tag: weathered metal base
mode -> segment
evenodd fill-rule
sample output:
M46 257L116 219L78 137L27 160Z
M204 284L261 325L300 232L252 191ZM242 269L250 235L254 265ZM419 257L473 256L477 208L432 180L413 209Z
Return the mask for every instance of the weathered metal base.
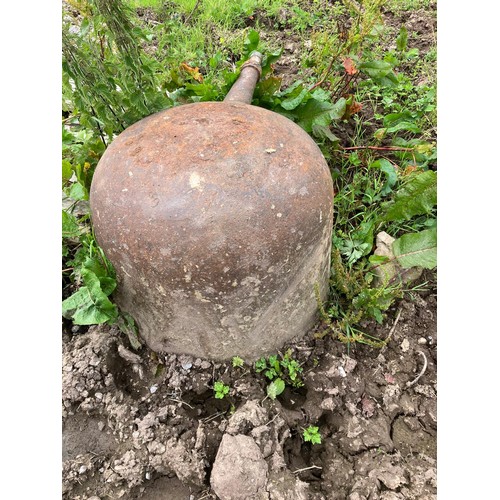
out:
M333 210L333 187L329 169L317 145L301 128L282 116L264 109L237 102L206 102L171 108L144 119L127 129L108 148L95 171L90 198L96 238L117 271L118 285L114 298L118 305L134 317L149 347L158 352L183 353L224 361L236 355L250 361L277 351L287 340L304 335L315 321L317 306L314 288L319 287L321 298L327 297Z

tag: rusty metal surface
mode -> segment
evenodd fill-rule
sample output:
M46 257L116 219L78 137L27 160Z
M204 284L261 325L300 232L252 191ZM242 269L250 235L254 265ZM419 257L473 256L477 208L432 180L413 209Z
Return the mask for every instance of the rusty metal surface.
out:
M206 102L171 108L144 119L124 131L107 149L96 170L91 188L90 201L96 239L117 270L118 286L113 298L136 319L141 334L151 348L159 352L185 353L213 359L227 359L236 355L251 360L276 351L289 339L303 335L315 320L317 306L313 286L317 282L324 298L328 287L333 206L333 187L329 169L317 145L298 125L275 113L242 103Z
M240 75L229 91L224 100L226 102L238 102L251 104L253 94L256 84L262 73L262 69L261 64L263 55L255 50L246 62L242 65Z

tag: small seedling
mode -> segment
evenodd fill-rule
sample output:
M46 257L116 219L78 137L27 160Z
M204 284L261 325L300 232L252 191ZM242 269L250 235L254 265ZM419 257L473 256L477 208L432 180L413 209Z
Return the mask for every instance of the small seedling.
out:
M268 385L267 390L267 396L269 397L273 400L284 391L285 387L285 383L282 379L278 378L277 378Z
M310 442L313 444L321 444L321 436L318 428L319 427L310 425L309 427L303 430L303 438L305 442Z
M232 359L232 366L235 367L243 367L244 363L244 361L241 357L237 356L234 356Z
M266 377L272 381L278 379L278 378L290 385L298 388L303 386L303 382L301 380L299 375L303 370L299 363L291 357L291 352L289 349L284 356L280 353L281 359L280 361L277 355L273 355L266 358L261 358L255 362L255 371L258 373L263 372Z
M217 399L222 399L229 393L230 387L226 385L222 382L221 381L217 381L214 385L214 391L216 400Z

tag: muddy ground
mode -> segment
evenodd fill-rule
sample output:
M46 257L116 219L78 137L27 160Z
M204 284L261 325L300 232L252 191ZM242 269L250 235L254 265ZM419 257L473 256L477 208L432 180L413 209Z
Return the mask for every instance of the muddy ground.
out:
M63 337L63 497L69 499L157 499L174 500L210 498L315 499L436 499L436 295L434 286L428 284L428 290L401 300L392 308L385 326L366 325L375 335L388 336L399 315L388 346L380 350L361 345L352 346L348 356L346 346L328 334L321 338L326 329L320 323L301 340L286 346L304 368L304 388L288 389L275 400L266 399L266 378L248 366L234 369L230 363L217 363L187 356L157 355L146 349L137 354L132 351L125 337L112 327L93 326L84 334L66 333ZM302 429L310 424L318 425L323 443L311 445L302 440ZM223 400L214 398L213 382L220 379L232 388ZM243 460L245 475L238 472L239 460ZM425 373L410 386L422 371L425 363Z
M63 324L63 498L75 500L135 499L154 500L248 499L287 500L436 499L436 437L437 433L436 390L436 287L434 274L427 272L421 280L428 282L423 292L408 294L392 306L383 325L363 324L364 331L380 338L392 337L383 350L361 345L346 346L334 338L321 321L301 339L283 347L303 366L303 388L288 388L274 401L266 397L267 379L247 364L242 367L179 355L159 355L145 348L135 353L124 335L113 327L101 326L86 328ZM403 20L424 51L435 31L435 12L393 14L386 11L386 23L399 27ZM303 43L290 39L277 68L287 82L296 80L298 53ZM309 425L318 425L322 438L321 445L304 442L301 432ZM232 389L224 399L214 398L213 383L220 379Z

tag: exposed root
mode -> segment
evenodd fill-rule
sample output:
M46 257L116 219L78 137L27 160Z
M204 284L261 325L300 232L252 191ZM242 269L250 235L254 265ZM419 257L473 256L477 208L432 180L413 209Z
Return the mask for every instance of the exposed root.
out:
M384 342L386 347L386 345L387 345L394 332L400 318L402 312L402 308L400 307L396 316L395 320L387 337Z
M423 376L427 368L428 364L427 359L425 355L422 351L417 351L424 359L424 364L421 371L418 375L413 381L405 383L407 388L411 387L417 383L419 379Z
M293 474L295 474L312 469L321 469L322 471L322 467L316 466L317 465L312 465L312 466L300 469L293 471Z

